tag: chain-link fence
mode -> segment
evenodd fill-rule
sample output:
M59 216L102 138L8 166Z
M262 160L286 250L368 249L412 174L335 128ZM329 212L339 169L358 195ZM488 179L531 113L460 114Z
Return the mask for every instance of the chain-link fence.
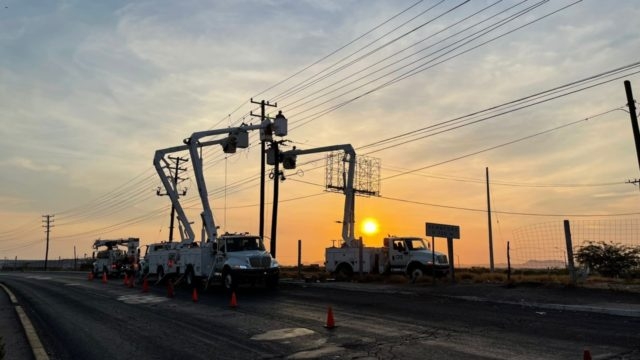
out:
M510 244L511 262L512 266L518 268L544 269L549 268L565 268L568 262L566 236L563 221L553 221L526 226L515 230L513 234L513 239ZM589 220L570 220L570 226L573 252L589 241L629 245L633 246L640 245L640 218L624 218Z

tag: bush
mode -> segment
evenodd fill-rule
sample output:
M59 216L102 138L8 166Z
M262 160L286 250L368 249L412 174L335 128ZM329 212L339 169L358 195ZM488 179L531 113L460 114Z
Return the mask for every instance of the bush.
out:
M640 247L602 242L594 242L590 241L578 249L575 256L576 261L582 265L597 272L601 275L607 277L619 277L625 275L629 275L640 266Z

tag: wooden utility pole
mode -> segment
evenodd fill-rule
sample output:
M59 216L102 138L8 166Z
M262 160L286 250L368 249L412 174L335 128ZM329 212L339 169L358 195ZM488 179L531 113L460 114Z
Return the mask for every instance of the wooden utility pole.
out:
M266 166L265 162L266 152L266 141L270 141L264 136L261 136L261 161L260 184L260 198L259 221L259 236L264 240L264 223L265 201L265 176ZM261 120L261 123L264 123L266 116L266 107L276 107L278 103L274 104L271 104L267 101L263 100L259 102L257 102L252 99L249 101L254 104L259 104L260 106L261 112L259 116ZM261 130L261 131L267 132L265 128L265 130ZM252 113L251 114L253 116L257 116Z
M635 102L633 95L630 81L626 80L625 79L624 83L629 111L636 150L639 167L640 169L640 129L638 123Z
M181 195L177 192L177 186L179 182L185 180L179 176L180 172L183 172L187 170L186 168L181 168L179 163L189 161L188 158L177 157L167 156L171 161L175 163L175 166L173 170L173 175L172 179L173 187L178 197ZM173 238L175 215L175 206L172 201L170 217L170 223L169 242L173 242ZM159 187L156 194L160 196L169 195L166 193L161 193ZM182 196L186 195L186 189L182 192ZM171 173L172 169L169 168L169 172Z
M302 241L300 238L298 241L298 257L297 261L298 265L298 278L301 279L302 277L302 263L301 259L302 251Z
M174 189L178 190L177 189L177 184L180 179L179 172L186 171L186 168L180 168L179 166L180 162L187 162L188 160L187 158L175 157L168 156L169 159L175 162L174 175L173 181ZM176 211L175 207L172 202L169 238L169 242L173 242L173 236L175 216L175 211ZM185 189L182 195L186 195L186 191Z
M45 258L44 269L46 272L48 265L48 259L49 245L50 233L51 229L53 226L52 224L54 220L52 219L55 215L43 215L44 220L43 220L46 236L46 247Z
M487 166L486 169L486 182L487 204L488 226L489 248L490 272L494 272L494 266L493 245L492 225L491 214L490 191L489 184L489 171Z
M276 248L277 226L278 209L279 195L279 184L281 180L281 170L279 169L280 159L279 160L280 154L279 147L277 141L271 141L271 149L274 153L275 159L273 174L273 192L272 215L271 235L270 240L270 252L273 257L276 258ZM282 173L282 179L284 179L284 175Z
M574 262L573 255L573 250L571 233L570 228L570 224L569 220L564 220L564 228L566 244L567 256L567 261L571 284L576 285L577 278L576 275Z

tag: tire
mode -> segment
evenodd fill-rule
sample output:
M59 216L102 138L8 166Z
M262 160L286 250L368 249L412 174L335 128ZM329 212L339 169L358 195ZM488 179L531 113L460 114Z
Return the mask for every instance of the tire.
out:
M344 264L340 264L336 270L335 274L336 280L341 281L346 281L350 280L353 276L353 269L347 264L342 263Z
M236 278L233 274L230 269L224 269L222 273L222 284L225 289L229 291L233 290L237 287L237 283Z
M423 265L415 264L411 265L408 271L408 275L412 282L416 282L417 279L425 275L426 271Z
M103 266L102 272L104 275L105 273L107 277L109 277L109 273L107 267L105 266Z

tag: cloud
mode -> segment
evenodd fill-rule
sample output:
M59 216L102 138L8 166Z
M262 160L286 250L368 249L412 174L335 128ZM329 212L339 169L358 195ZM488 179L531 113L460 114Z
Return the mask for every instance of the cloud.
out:
M62 172L62 168L60 166L48 164L39 163L31 159L25 158L14 157L0 162L4 166L9 166L27 170L35 172L47 172L58 173Z
M29 3L12 5L7 30L0 35L0 46L7 50L0 59L0 114L4 138L0 143L1 163L13 171L2 178L16 188L19 209L37 208L68 209L82 204L111 191L104 200L105 216L131 217L169 203L152 191L160 184L150 164L155 149L178 145L194 131L238 124L237 120L256 123L247 113L257 110L248 98L276 100L292 124L314 112L363 93L367 86L308 112L301 113L326 97L292 110L295 100L303 102L331 89L324 87L370 65L478 10L481 5L472 1L444 19L440 19L295 95L285 96L286 91L377 38L434 3L425 2L352 45L280 85L270 87L373 28L416 1L397 2L307 1L172 1ZM639 44L636 21L640 11L634 2L619 1L614 8L605 2L583 2L536 24L366 96L290 132L289 138L300 148L349 143L358 147L431 125L636 61ZM626 114L621 112L420 172L482 180L486 166L494 179L532 183L578 183L623 181L638 171ZM625 101L620 81L487 121L421 140L409 141L372 155L381 159L384 177L388 168L416 169L484 149L622 105ZM500 209L527 212L628 212L634 205L618 187L559 189L496 186L494 190ZM224 189L246 179L256 179L259 155L256 147L226 158L216 149L204 150L208 184L215 207L257 204L256 186ZM483 183L464 184L409 175L382 182L382 193L387 196L461 207L482 208L486 200ZM464 229L482 229L485 219L480 215L408 204L395 208L393 203L371 197L357 211L375 213L380 205L388 216L405 211L411 212L411 226L406 221L393 224L393 232L421 224L426 216L455 221L465 219ZM295 210L325 206L326 225L340 217L342 199L327 201L311 198L282 205L290 211L281 224L303 223ZM286 181L281 188L282 198L320 193L323 187ZM153 217L130 228L160 241L157 228L166 228L164 217ZM291 174L290 179L323 184L322 160L301 168L304 177ZM255 229L254 209L241 209L230 218L229 227ZM453 5L444 2L438 9L366 48L360 56ZM199 219L199 203L195 189L188 197L193 219ZM541 15L570 1L546 3L536 14ZM504 231L530 219L511 217ZM330 226L313 224L318 236ZM445 37L448 32L421 44L425 46ZM291 225L286 231L291 237L300 236ZM417 54L395 68L417 59ZM12 198L7 188L0 196ZM225 217L218 208L215 217Z

